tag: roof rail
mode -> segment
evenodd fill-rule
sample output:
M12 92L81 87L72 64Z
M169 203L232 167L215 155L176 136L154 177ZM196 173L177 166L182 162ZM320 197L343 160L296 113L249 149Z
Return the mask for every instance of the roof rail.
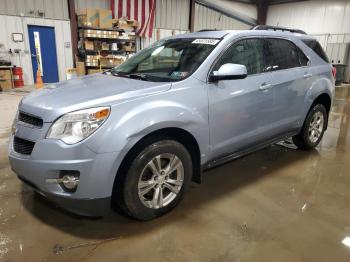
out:
M305 35L308 34L304 31L299 29L295 29L283 27L274 26L264 25L258 25L251 29L254 30L265 30L282 31L286 31L294 33L305 34Z

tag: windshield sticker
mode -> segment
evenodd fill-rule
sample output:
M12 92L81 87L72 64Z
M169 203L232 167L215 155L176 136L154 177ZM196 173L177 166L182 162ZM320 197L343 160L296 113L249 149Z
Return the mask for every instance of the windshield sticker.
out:
M176 71L172 72L171 76L174 77L186 77L188 73L189 72L181 72Z
M220 41L216 39L197 39L195 40L191 43L196 44L202 44L215 45Z

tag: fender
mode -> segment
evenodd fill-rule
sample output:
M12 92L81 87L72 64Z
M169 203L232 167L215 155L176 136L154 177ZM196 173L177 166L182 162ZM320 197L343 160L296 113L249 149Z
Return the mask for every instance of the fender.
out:
M331 98L331 102L334 94L334 86L328 77L321 77L314 81L311 86L305 94L304 103L305 106L302 118L303 122L312 105L316 98L323 94L327 94Z
M209 133L208 126L207 107L202 112L194 107L186 107L183 103L157 98L159 99L141 103L138 99L115 107L111 109L117 111L112 115L112 119L108 119L103 128L102 132L98 132L89 140L87 144L90 149L98 153L118 152L118 156L114 163L109 177L111 188L106 190L112 192L113 181L120 165L125 156L132 147L145 136L160 129L172 127L180 128L192 134L197 141L201 154L201 163L207 162L207 157L209 150ZM167 96L171 95L168 92Z

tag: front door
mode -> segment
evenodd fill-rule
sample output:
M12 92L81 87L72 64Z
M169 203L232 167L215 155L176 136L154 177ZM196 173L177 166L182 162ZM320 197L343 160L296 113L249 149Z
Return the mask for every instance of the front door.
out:
M33 75L35 83L36 83L37 70L39 69L41 73L42 79L44 83L53 83L59 81L58 75L57 56L56 49L55 32L53 27L40 26L28 25L28 31L32 63Z
M212 159L229 153L233 153L242 150L247 147L253 146L269 138L273 119L271 110L273 103L273 97L270 89L271 73L265 73L264 50L264 41L258 38L242 39L231 46L222 56L214 67L213 71L218 70L221 65L228 63L241 64L247 67L248 76L244 79L236 80L224 80L216 82L208 83L209 109L210 135L210 139Z

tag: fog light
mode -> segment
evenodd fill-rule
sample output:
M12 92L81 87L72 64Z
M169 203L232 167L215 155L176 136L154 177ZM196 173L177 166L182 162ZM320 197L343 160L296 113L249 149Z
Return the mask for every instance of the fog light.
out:
M64 175L62 178L61 182L65 188L70 189L68 190L73 190L77 187L79 182L79 178L74 176L68 175Z
M46 183L51 184L58 184L66 191L71 193L75 192L78 186L80 174L80 172L75 170L62 170L60 171L59 172L59 178L50 178L46 179Z

